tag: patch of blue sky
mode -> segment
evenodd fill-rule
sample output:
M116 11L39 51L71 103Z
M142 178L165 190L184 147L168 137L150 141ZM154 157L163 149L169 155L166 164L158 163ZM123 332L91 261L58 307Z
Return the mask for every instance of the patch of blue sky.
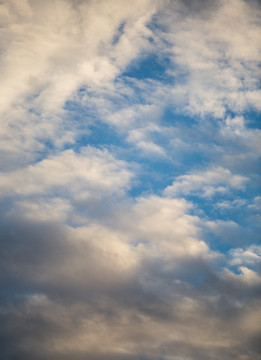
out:
M81 147L92 146L98 148L102 148L119 147L126 146L122 137L117 133L113 127L105 123L99 122L101 121L96 121L89 125L88 126L88 131L78 136L77 141L74 145L74 150L79 151Z
M197 124L198 117L194 117L188 116L176 111L175 107L170 105L165 107L162 115L161 122L163 125L167 125L171 126L176 125L190 126L190 127Z
M130 146L126 141L126 136L123 136L118 130L117 132L117 127L106 122L98 112L93 108L87 104L82 106L79 101L71 101L66 104L67 117L71 117L71 121L75 123L74 127L79 129L78 134L76 142L72 146L75 151L80 151L81 147L92 146L98 148L117 148L119 152L123 154L130 160L128 154ZM81 91L83 93L87 91L84 87ZM118 101L121 103L122 99Z
M175 178L188 172L193 167L200 167L208 162L207 156L204 152L193 150L189 148L185 151L183 149L173 149L169 139L157 134L154 137L150 138L156 144L164 149L166 153L166 155L143 153L135 144L124 145L123 143L124 148L118 149L118 153L121 159L129 161L134 161L139 165L140 169L138 176L137 182L129 192L131 196L135 197L145 193L154 193L159 195L167 186L171 185Z
M205 230L203 237L203 239L208 245L212 251L216 251L222 254L226 255L231 250L237 248L241 248L245 249L251 245L256 245L260 244L260 229L255 229L248 227L244 227L237 224L229 223L226 225L225 223L221 224L217 223L217 227L221 227L217 231L213 231L213 229ZM226 266L230 265L227 262ZM230 267L233 268L233 266Z
M54 140L53 140L49 138L45 139L40 139L41 144L44 146L43 151L37 152L40 154L44 154L42 155L46 156L46 153L52 151L56 149L56 147L54 143Z
M137 179L133 186L129 191L129 196L136 197L145 194L155 193L160 194L163 189L171 184L174 179L178 176L188 172L191 167L201 166L208 161L207 156L204 152L188 147L188 149L172 149L171 140L160 134L154 134L150 139L166 150L166 156L154 155L145 153L134 144L127 142L126 137L119 133L114 127L99 120L95 119L96 120L85 125L85 130L80 132L76 142L73 145L69 144L67 148L73 148L77 153L82 147L91 146L98 148L105 148L114 153L116 157L127 162L136 164L140 169L137 175ZM79 113L76 117L81 116Z
M208 154L198 148L197 143L193 146L188 145L186 149L186 143L183 147L179 148L179 146L173 148L170 144L169 147L169 152L166 148L168 159L165 160L169 162L169 166L168 173L173 182L177 176L183 175L188 173L192 169L197 169L206 166L209 162ZM160 141L158 145L161 145ZM179 138L176 139L179 141Z
M118 30L114 36L112 41L112 45L116 45L118 42L120 38L123 34L124 33L124 29L126 22L122 22L119 27Z
M128 192L128 195L135 198L140 196L155 195L161 195L163 189L172 183L170 174L172 173L173 166L170 162L165 159L159 158L141 158L138 163L139 165L139 171L138 175L131 188Z
M86 140L91 133L92 132L91 128L96 120L96 114L95 109L89 106L81 106L81 96L85 95L86 89L82 88L78 90L79 97L74 100L69 100L65 103L64 108L66 112L66 123L69 130L70 125L76 132L80 134L77 138L77 141L73 145L67 144L66 148L73 146L76 150L83 146ZM86 142L85 146L88 144ZM102 134L101 137L102 139Z
M236 117L237 116L243 116L245 121L245 126L250 129L261 129L261 112L257 110L252 107L250 107L246 110L245 110L241 113L230 111L232 110L227 110L226 112L226 116L232 118Z
M163 84L173 83L173 78L168 72L171 67L171 62L169 58L163 54L150 53L146 54L140 58L133 61L128 67L125 72L122 73L122 76L126 77L133 78L140 80L152 79L155 81L159 81Z
M249 208L248 192L243 193L239 191L232 191L228 194L221 195L217 194L210 198L206 198L194 195L185 196L185 199L194 205L191 211L192 215L198 216L207 223L208 221L216 223L216 229L214 232L211 226L209 230L205 230L205 235L204 239L210 246L212 250L224 253L235 247L243 247L247 244L260 243L260 224L256 223L259 210Z
M207 214L209 219L230 220L235 220L235 216L241 218L242 214L242 207L237 206L232 204L233 200L238 199L245 199L242 197L240 197L238 193L232 192L233 193L220 195L220 194L213 195L211 198L205 197L198 195L188 195L186 196L182 195L187 200L195 204L199 208L204 211L205 214Z
M162 22L160 16L154 15L149 23L147 24L147 28L150 29L153 34L163 33L167 33L168 31L168 24L163 21Z
M222 254L228 253L231 249L236 248L245 248L252 244L256 244L260 243L260 226L258 227L253 225L252 227L249 221L249 214L246 212L244 212L247 222L246 220L244 224L239 221L234 221L237 219L231 219L231 217L223 218L223 219L218 217L211 219L209 213L204 214L200 213L200 218L203 222L202 233L201 235L203 240L207 243L209 247L212 251L216 251ZM213 226L210 226L212 222ZM196 211L195 214L194 215L197 215Z
M243 115L245 119L245 123L247 127L247 128L254 129L261 129L261 112L254 111L253 109L243 114Z
M210 117L202 118L198 115L190 116L186 114L182 113L173 106L169 105L164 110L160 121L161 125L171 128L175 131L180 140L187 142L192 146L199 144L202 146L207 143L211 145L218 144L219 140L217 136L218 131L220 126L219 122L216 121ZM195 151L195 148L192 150Z
M205 231L205 233L203 237L204 242L205 241L212 251L217 252L224 254L228 253L233 248L241 246L244 243L240 242L235 243L235 241L227 241L227 238L225 238L221 235L220 234L216 234L211 230L209 231ZM220 262L220 259L218 259L218 262Z
M77 93L77 97L71 100L67 100L64 105L64 109L67 113L67 118L71 116L74 121L74 123L81 121L86 121L86 120L89 116L91 108L90 106L82 106L81 101L82 98L87 91L88 90L84 88L80 88Z

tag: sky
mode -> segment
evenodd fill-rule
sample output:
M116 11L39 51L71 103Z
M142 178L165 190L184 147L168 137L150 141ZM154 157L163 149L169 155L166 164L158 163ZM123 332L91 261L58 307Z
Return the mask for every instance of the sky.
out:
M261 2L251 0L1 0L0 5L0 114L0 247L0 347L2 360L221 360L261 360L261 257L260 224L261 196L260 189L261 121Z

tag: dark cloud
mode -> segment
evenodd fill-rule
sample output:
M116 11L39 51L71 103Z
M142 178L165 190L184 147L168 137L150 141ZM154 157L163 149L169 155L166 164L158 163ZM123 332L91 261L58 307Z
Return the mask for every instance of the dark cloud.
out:
M161 356L169 360L175 356L182 358L190 357L194 359L237 359L239 355L244 355L247 360L257 360L259 355L258 336L261 326L252 322L256 314L260 313L257 305L252 306L253 295L257 300L260 286L244 284L239 281L238 286L232 278L223 278L217 274L211 264L198 259L193 262L186 259L178 261L173 268L144 258L144 262L129 273L125 271L106 254L100 251L85 238L83 244L69 226L31 222L20 219L14 223L14 219L8 218L2 223L1 240L1 279L2 283L1 320L1 339L3 359L63 359L69 358L80 359L157 359ZM251 331L245 332L244 323Z
M195 15L202 14L211 10L211 11L216 9L218 6L220 2L219 0L181 0L180 2L189 12L190 13Z

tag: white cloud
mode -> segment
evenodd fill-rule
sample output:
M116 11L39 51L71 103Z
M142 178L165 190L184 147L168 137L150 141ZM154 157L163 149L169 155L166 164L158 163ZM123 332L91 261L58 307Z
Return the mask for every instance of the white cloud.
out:
M250 106L258 107L258 98L257 81L259 70L256 60L260 55L258 10L242 1L218 2L218 6L207 8L207 16L200 13L196 16L187 9L182 2L175 1L172 5L164 1L135 1L122 7L120 1L75 2L58 0L54 2L3 2L2 11L9 14L9 21L3 33L4 37L1 60L3 97L1 98L4 123L2 130L2 158L19 162L26 158L27 163L35 159L35 152L44 152L47 147L45 140L61 147L66 143L74 143L80 128L72 120L68 121L67 114L63 108L66 101L78 99L77 90L81 87L85 87L85 95L81 105L87 108L97 107L94 114L103 121L111 124L121 131L121 136L128 136L128 131L144 126L148 123L155 123L163 105L171 101L178 111L204 115L208 113L219 117L223 115L226 108L239 113ZM118 80L118 86L113 82L123 72L132 61L149 52L154 53L170 54L173 60L175 83L170 86L156 81L147 82L142 80L127 84L124 79ZM121 93L133 93L136 85L140 87L145 104L124 104L125 99L117 109L117 101ZM167 152L151 137L135 144L146 154L162 154ZM162 32L159 27L152 30L146 25L150 23L163 23L167 32ZM170 49L165 40L172 44ZM57 138L62 139L58 145ZM147 41L150 37L154 42ZM25 130L30 126L30 131Z
M10 210L9 215L15 215L19 216L23 213L23 217L39 222L41 221L58 222L63 222L68 221L68 215L72 212L73 208L69 201L63 198L57 198L53 197L53 198L42 199L42 198L27 199L23 201L17 201L14 203L14 207Z
M43 151L45 147L45 138L54 143L58 137L66 142L73 142L78 131L76 126L72 126L72 121L67 121L63 107L66 101L73 98L79 87L85 86L90 90L96 92L103 89L114 88L113 82L115 78L129 63L133 59L150 46L147 38L152 34L146 26L157 9L157 3L149 0L135 1L127 4L123 7L119 1L75 2L58 0L41 2L37 1L28 2L4 1L1 7L3 14L9 14L9 22L1 29L3 40L1 48L1 81L0 90L3 94L0 100L0 111L4 120L3 133L1 139L4 143L4 157L20 159L21 151L26 157L28 152ZM119 41L114 43L113 38L119 34ZM119 28L123 24L122 33L119 33ZM27 159L32 160L32 156Z
M128 185L133 175L127 168L127 164L122 161L116 159L107 151L88 147L82 149L79 155L71 150L67 150L56 155L45 159L33 165L7 173L2 173L0 177L0 185L2 197L14 194L24 196L47 194L62 194L63 197L72 196L79 199L83 198L96 197L98 198L107 194L121 194Z
M215 205L222 209L227 209L240 208L246 205L247 201L244 199L236 199L232 201L220 201Z
M249 208L252 209L259 211L261 211L261 196L256 196L253 201L253 203L249 205Z
M200 219L189 214L192 206L191 204L182 199L168 199L155 196L144 198L138 198L136 203L127 212L116 213L119 228L129 236L129 240L135 247L138 254L147 261L165 260L161 265L170 268L179 266L179 262L188 259L200 259L205 262L211 259L216 255L211 252L207 245L201 238L201 226ZM114 218L110 221L114 224ZM176 258L176 262L171 261Z
M229 254L231 258L230 263L232 265L255 265L259 263L261 263L261 246L255 245L251 245L251 246L245 249L245 250L241 248L236 248L229 251Z
M261 31L260 22L260 9L244 1L230 0L232 1L217 1L196 16L183 7L184 3L174 2L173 11L167 14L163 21L168 21L169 31L165 38L172 44L173 61L179 68L174 70L173 75L182 79L173 89L173 101L179 106L181 111L185 110L189 113L203 115L209 114L215 117L223 117L227 108L239 114L250 106L260 109L257 99L258 95L258 79L260 75L260 69L258 65L261 51L260 42Z
M129 131L129 134L127 140L130 142L135 144L137 148L142 149L140 150L146 152L144 153L149 153L153 155L166 156L165 149L160 146L156 144L152 141L150 139L152 138L153 134L157 133L156 134L161 132L161 127L157 126L150 125L145 128L140 128L134 129Z
M224 279L226 279L230 281L236 286L242 284L248 286L257 286L261 285L261 276L256 272L252 270L245 266L240 266L239 269L240 270L240 274L238 275L226 269L224 273Z
M171 186L169 186L163 191L164 195L169 196L179 196L191 194L194 194L198 196L208 197L212 197L215 193L224 193L228 192L232 189L244 189L245 184L248 180L248 178L244 176L232 174L229 170L221 167L217 167L209 170L203 171L196 171L188 175L178 176Z

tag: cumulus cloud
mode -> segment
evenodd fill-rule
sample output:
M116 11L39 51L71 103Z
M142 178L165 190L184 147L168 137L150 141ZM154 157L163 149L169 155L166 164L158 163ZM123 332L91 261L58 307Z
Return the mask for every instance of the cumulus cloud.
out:
M248 178L244 176L238 175L233 175L228 169L220 168L216 168L204 171L200 171L192 173L193 174L179 176L173 183L173 185L169 186L163 191L166 196L179 196L191 194L195 194L199 196L207 197L211 197L216 193L224 193L230 190L230 188L243 189L246 182L247 182Z
M12 300L8 308L2 303L2 338L12 342L14 346L10 347L8 342L3 342L3 352L6 357L15 355L26 359L33 355L39 359L51 356L57 359L68 356L102 358L109 356L120 359L141 357L156 358L163 356L171 359L175 356L194 358L196 353L203 358L223 356L225 360L242 353L247 358L259 359L255 347L249 352L247 343L260 332L260 324L251 325L252 315L243 306L250 301L245 295L245 286L256 287L258 278L253 271L243 268L244 274L242 278L227 272L218 277L211 268L211 255L206 244L201 240L198 219L188 214L189 206L184 200L173 200L151 197L133 205L131 217L121 211L117 216L129 220L125 225L122 221L112 228L112 220L108 222L107 227L97 224L75 228L47 223L41 224L22 219L13 227L13 220L9 215L2 226L1 244L3 251L1 257L1 282L3 287L11 289L4 295L8 302L12 293L19 286L25 291ZM247 337L244 327L245 322L251 326L251 338ZM235 286L234 293L227 292L231 285ZM203 322L202 330L198 331L198 322ZM227 325L227 311L230 317Z
M230 250L231 261L230 261L232 265L243 265L241 264L253 265L258 264L261 260L261 247L257 245L251 245L250 247L245 250L241 248L234 249Z
M113 156L106 151L90 148L82 148L80 153L78 154L71 150L67 150L59 154L50 157L27 167L10 172L2 173L0 182L1 184L2 196L15 194L25 196L37 194L59 193L66 197L66 195L72 194L78 198L92 196L99 196L104 192L120 192L123 188L127 186L133 174L127 169L127 165L120 161L113 158Z

